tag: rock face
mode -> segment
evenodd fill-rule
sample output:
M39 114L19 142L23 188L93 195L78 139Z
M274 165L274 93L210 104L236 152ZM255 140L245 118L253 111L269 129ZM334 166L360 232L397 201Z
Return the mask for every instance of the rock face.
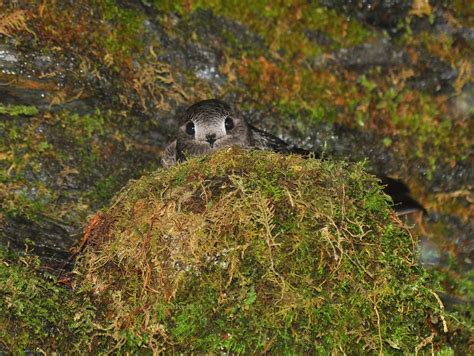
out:
M198 4L194 8L129 1L120 4L62 4L43 7L26 2L7 8L0 22L0 82L0 111L4 177L1 209L9 226L0 235L0 241L18 246L37 244L36 252L50 260L51 251L71 246L80 233L86 216L106 204L109 198L129 179L158 166L160 151L172 136L175 114L194 101L223 95L247 114L249 121L305 148L352 160L370 159L375 171L392 174L408 182L431 211L438 209L436 194L453 194L455 206L466 206L470 198L456 193L472 185L473 171L469 169L472 98L469 73L472 66L472 29L463 12L440 3L437 7L414 8L407 2L394 1L374 3L336 2L317 4L301 4L272 13L257 3L234 7ZM54 220L66 230L59 245L26 232L14 222L27 220L38 229ZM260 21L261 12L267 12L272 21ZM462 211L443 211L444 215L463 215ZM442 95L454 92L460 94L449 100ZM272 23L278 23L281 31L275 31ZM68 24L61 21L65 18L73 18ZM12 236L11 230L23 231ZM44 245L49 252L41 253Z
M197 100L219 97L236 105L252 124L277 135L288 142L339 159L358 161L366 159L374 172L389 174L408 183L416 199L424 204L430 214L415 221L428 249L421 256L438 256L428 261L445 276L440 278L446 291L460 300L474 300L469 276L474 259L472 192L474 173L472 169L473 105L473 8L464 2L432 1L297 1L269 8L264 2L244 1L238 6L226 1L114 1L36 2L21 0L0 5L0 245L10 250L34 253L53 271L72 268L69 249L80 240L89 217L106 206L127 181L159 168L160 152L173 137L176 115Z
M195 159L167 170L159 170L130 183L114 200L110 209L96 216L87 232L87 244L76 266L77 283L94 294L99 306L95 320L105 332L96 340L99 347L127 349L138 341L144 350L175 352L317 352L329 353L335 350L351 353L399 350L410 353L418 349L431 327L438 328L442 324L427 326L425 317L442 319L436 299L423 279L423 271L417 264L412 239L392 212L374 179L359 167L258 151L247 151L235 148L218 152L209 157Z

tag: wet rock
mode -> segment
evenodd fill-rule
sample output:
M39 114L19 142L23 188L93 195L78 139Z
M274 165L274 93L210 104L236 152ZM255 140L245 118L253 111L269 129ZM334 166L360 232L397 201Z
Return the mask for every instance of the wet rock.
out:
M414 67L416 75L407 82L412 88L434 94L448 93L454 91L453 84L458 75L457 69L452 68L451 65L429 54L425 51L420 51L419 58L416 63L413 63L405 49L393 45L389 39L383 39L374 43L369 43L342 49L329 55L325 54L313 60L310 60L311 65L316 69L323 67L331 67L335 66L355 71L359 73L363 73L377 67L388 69L407 67Z
M472 187L474 182L474 172L472 168L472 159L474 152L466 152L468 158L464 161L458 161L454 167L442 163L438 164L432 175L431 180L427 182L425 187L426 191L431 193L450 192L468 187ZM418 164L418 170L417 174L421 176L426 176L426 173L429 169Z
M193 41L189 42L187 36L176 38L171 37L158 26L150 23L148 29L157 33L161 46L166 49L158 58L162 61L178 67L184 68L188 71L196 75L198 78L206 80L212 84L223 85L225 82L223 75L219 72L220 58L222 54L220 51ZM183 76L185 73L181 73Z
M470 28L463 28L456 31L455 34L456 35L462 38L463 40L468 41L474 41L474 29Z
M416 75L411 78L408 83L412 88L433 94L446 94L454 91L454 82L460 73L448 63L422 49L417 49L417 61L413 62L406 49L394 45L395 36L384 38L373 43L367 43L349 48L345 48L333 53L324 55L309 61L315 69L326 66L336 66L356 71L362 73L375 67L391 68L412 67ZM406 17L411 6L409 2L399 1L359 1L339 2L324 2L326 6L357 16L359 20L394 31L398 21ZM453 37L457 41L463 41L467 43L474 39L474 29L457 27L451 22L446 19L446 14L440 9L433 9L433 19L426 17L413 17L409 27L413 33L427 32L433 35L442 34ZM391 21L385 21L388 17Z
M230 48L237 52L250 51L250 52L264 49L265 45L263 39L259 36L240 23L228 19L224 17L215 15L212 11L208 10L199 9L192 13L188 23L189 28L196 32L200 41L216 47L225 46Z
M79 229L44 216L40 219L33 221L23 217L7 217L2 223L0 227L0 244L13 248L18 251L26 251L38 255L48 268L59 269L68 268L72 267L72 262L69 251L76 241Z
M462 92L455 96L450 99L450 107L453 114L453 118L459 117L470 116L468 115L474 116L474 83L472 83L467 85L463 88Z
M27 52L17 49L10 45L4 44L0 46L0 92L1 102L4 104L37 106L40 110L48 110L54 101L54 99L61 91L68 90L72 90L72 88L66 87L66 82L67 70L71 70L71 64L56 62L49 56L42 55L35 52Z
M351 0L347 1L339 0L322 0L321 4L328 7L347 14L348 16L352 16L365 23L385 29L391 32L397 32L398 23L405 18L411 8L411 1L399 0L379 0L375 1L371 0Z
M474 40L474 29L470 28L464 28L458 23L449 20L449 16L445 9L441 8L434 9L431 17L416 17L410 24L410 28L413 33L418 33L424 31L435 34L443 34L459 38L465 41L470 41Z
M17 56L15 51L10 47L5 45L0 45L0 72L4 74L14 74L19 60Z
M44 73L50 70L53 64L53 59L49 56L37 56L32 62L34 67L38 69L40 73Z
M356 46L349 48L345 48L329 55L324 55L314 60L313 65L316 68L326 65L335 65L354 70L361 71L375 67L391 67L400 66L408 63L409 59L408 55L404 49L398 48L395 46L387 39L383 39L374 43L369 43Z
M200 45L190 44L185 47L184 55L186 59L185 67L192 70L198 78L206 80L214 84L221 85L225 84L225 80L218 69L220 62L218 52Z
M0 114L2 148L14 153L0 167L6 172L1 186L0 199L7 197L12 200L7 204L2 202L0 236L0 243L23 252L26 244L49 267L57 268L69 263L69 248L76 242L88 209L99 209L101 201L107 201L110 196L111 185L118 184L117 189L146 166L150 166L153 161L158 162L156 151L150 143L154 139L147 136L147 128L140 127L141 131L132 127L123 127L127 133L141 135L128 147L115 134L127 123L118 124L115 129L103 126L104 115L100 114L113 104L112 90L103 90L111 85L105 76L98 80L90 78L91 74L82 72L78 63L72 56L55 56L52 51L39 52L25 47L16 47L4 41L0 48L0 106L17 108L23 106L33 109L34 114L24 115ZM22 207L15 206L18 198L26 201ZM60 222L50 217L60 215L64 221ZM39 205L29 213L24 211L35 205ZM15 165L15 159L22 162ZM77 133L71 127L76 127Z
M420 257L420 261L423 265L428 266L439 266L443 263L447 263L447 254L442 255L441 251L439 246L426 237L421 238L419 243Z
M321 46L329 46L335 44L335 41L325 33L321 31L317 30L313 30L307 29L304 31L304 35L309 39L317 44Z
M445 231L443 231L443 243L445 247L449 245L448 249L445 248L443 252L439 251L438 252L442 257L437 261L437 265L441 267L449 268L448 251L452 252L450 257L455 257L458 268L463 271L474 270L474 225L470 222L463 221L457 217L445 214L431 213L429 216L429 222L434 226L442 227ZM425 250L428 254L429 249Z
M400 167L399 158L383 144L383 138L376 135L370 132L324 122L315 123L304 119L308 114L302 110L298 117L298 120L285 120L286 125L282 125L275 117L274 113L270 110L266 112L255 110L248 110L243 113L250 123L254 125L278 136L287 142L310 151L320 153L327 157L331 157L344 160L359 161L369 159L372 170L378 174L390 174L397 173L396 167Z
M423 51L420 51L420 57L416 64L418 75L410 79L408 83L413 88L434 94L448 93L454 91L453 84L458 75L458 70L451 67L451 65L443 61L438 58L428 54Z
M174 24L172 35L163 30L159 21L149 25L148 29L157 33L161 46L165 49L159 58L166 62L193 72L198 78L206 80L213 86L218 88L226 84L227 80L226 76L218 69L223 62L224 49L230 49L236 53L260 51L264 47L263 40L240 23L215 15L212 11L198 9L185 19L170 15Z

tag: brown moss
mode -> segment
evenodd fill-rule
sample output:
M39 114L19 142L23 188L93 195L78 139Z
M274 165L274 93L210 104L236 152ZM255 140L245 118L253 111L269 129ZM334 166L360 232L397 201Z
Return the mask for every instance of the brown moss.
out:
M423 272L416 262L415 243L392 212L374 177L365 173L361 167L257 151L232 149L195 159L167 170L160 170L128 185L115 200L110 209L91 226L88 245L77 266L78 282L94 293L101 308L100 327L108 331L101 337L98 345L113 345L123 351L141 348L173 351L284 352L335 351L352 352L394 350L412 351L432 342L439 347L438 329L445 320L436 297L424 281ZM425 318L437 314L438 324L426 324Z

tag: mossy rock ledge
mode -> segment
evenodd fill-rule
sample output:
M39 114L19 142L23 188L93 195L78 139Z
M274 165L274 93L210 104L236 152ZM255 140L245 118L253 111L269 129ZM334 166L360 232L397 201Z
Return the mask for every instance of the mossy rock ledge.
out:
M444 317L442 307L424 279L425 273L416 261L416 243L394 214L375 177L365 172L362 165L318 160L260 151L232 148L207 156L196 158L166 170L162 169L129 183L118 195L107 212L97 214L88 228L88 243L76 265L77 281L83 288L92 290L97 308L97 324L103 332L93 339L93 348L102 349L112 347L125 351L141 348L167 352L194 351L258 353L269 352L382 352L387 353L414 352L426 346L440 349Z

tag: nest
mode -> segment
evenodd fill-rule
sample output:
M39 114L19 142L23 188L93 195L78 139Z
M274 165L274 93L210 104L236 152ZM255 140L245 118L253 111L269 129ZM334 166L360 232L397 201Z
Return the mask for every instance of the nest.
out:
M206 157L196 158L167 170L159 170L127 185L106 212L96 216L88 231L86 246L76 266L77 281L84 289L92 292L98 306L97 323L103 331L95 339L98 348L108 345L124 351L142 348L160 351L264 353L341 351L351 353L397 351L413 352L436 341L436 330L442 327L443 313L436 296L425 284L423 271L416 262L416 243L392 210L375 177L365 172L361 165L301 158L296 156L231 148Z

